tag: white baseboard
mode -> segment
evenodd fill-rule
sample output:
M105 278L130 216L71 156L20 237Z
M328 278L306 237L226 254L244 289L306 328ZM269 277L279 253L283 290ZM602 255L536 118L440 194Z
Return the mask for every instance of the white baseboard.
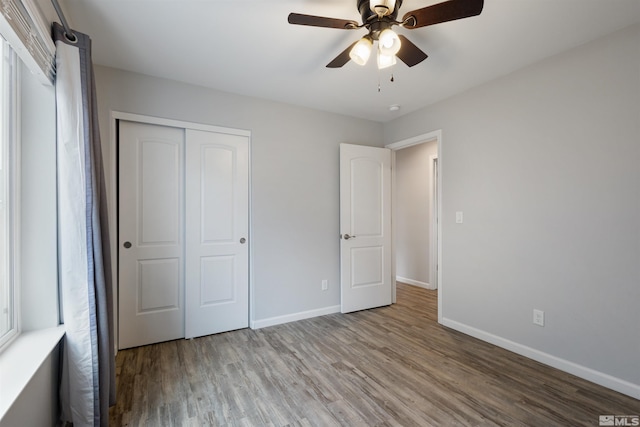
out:
M629 382L575 363L509 340L486 332L450 319L443 318L441 324L450 328L487 342L547 365L594 383L616 391L640 400L640 385Z
M291 322L315 317L329 314L338 313L340 312L340 304L335 306L331 306L318 309L301 312L259 320L252 321L250 325L251 329L257 329Z
M433 290L437 289L436 288L428 283L407 278L399 276L396 276L396 281L423 288Z

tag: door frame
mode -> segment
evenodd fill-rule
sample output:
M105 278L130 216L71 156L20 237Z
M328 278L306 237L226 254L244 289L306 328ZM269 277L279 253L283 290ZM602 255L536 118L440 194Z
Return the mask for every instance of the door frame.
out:
M438 187L439 179L438 172L439 166L438 153L429 156L430 189L431 196L430 201L431 210L430 208L431 220L429 250L429 272L431 289L438 289L439 287L437 273L439 265L438 258L438 244L439 240L438 229L438 225L440 221L439 214L439 198L438 200L439 191Z
M118 187L118 147L119 131L118 122L122 120L141 123L226 134L248 137L248 234L247 238L249 243L248 260L249 275L248 292L249 315L248 324L252 324L254 318L253 283L253 247L251 243L252 231L252 184L251 173L252 169L251 152L251 131L165 118L111 110L110 115L109 155L111 163L109 170L111 190L107 192L109 197L108 203L109 229L111 234L110 245L112 265L113 306L114 308L113 317L114 343L116 355L118 350L119 293L118 272L118 234L119 230L118 213L119 202Z
M396 232L395 209L397 200L396 197L396 151L416 145L436 141L437 143L437 153L438 165L437 169L436 208L435 216L439 219L435 227L437 247L437 267L438 309L438 322L442 323L443 316L442 309L443 294L444 285L442 279L442 153L442 130L440 129L385 145L385 148L392 149L392 249L392 289L393 295L392 299L395 304L396 300L396 236ZM433 159L429 158L429 169L433 164ZM434 260L433 256L430 256L430 265Z

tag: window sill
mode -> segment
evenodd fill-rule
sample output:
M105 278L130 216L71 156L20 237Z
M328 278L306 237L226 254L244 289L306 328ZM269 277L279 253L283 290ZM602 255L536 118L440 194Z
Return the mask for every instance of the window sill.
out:
M0 355L0 419L2 419L43 363L60 341L65 332L65 326L61 325L57 327L21 333Z

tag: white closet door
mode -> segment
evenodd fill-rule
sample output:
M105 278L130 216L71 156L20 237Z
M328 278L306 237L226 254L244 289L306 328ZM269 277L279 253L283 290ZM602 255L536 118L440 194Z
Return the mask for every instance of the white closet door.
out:
M189 338L248 327L248 137L242 136L193 130L187 129L186 134L187 145L186 156L186 240L185 337Z
M183 234L184 214L184 129L121 121L119 139L119 345L121 349L180 338L184 337L184 238Z

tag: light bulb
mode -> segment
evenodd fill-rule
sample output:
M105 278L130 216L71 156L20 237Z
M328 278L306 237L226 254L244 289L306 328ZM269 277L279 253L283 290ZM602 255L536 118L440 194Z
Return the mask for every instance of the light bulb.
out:
M396 59L395 55L387 55L379 51L377 55L377 63L378 69L384 69L396 64Z
M379 34L378 39L379 48L382 53L386 55L396 55L401 47L401 41L398 35L390 28L385 29Z
M351 50L349 54L350 58L358 65L365 65L371 53L373 44L371 39L369 37L365 36L357 42Z

